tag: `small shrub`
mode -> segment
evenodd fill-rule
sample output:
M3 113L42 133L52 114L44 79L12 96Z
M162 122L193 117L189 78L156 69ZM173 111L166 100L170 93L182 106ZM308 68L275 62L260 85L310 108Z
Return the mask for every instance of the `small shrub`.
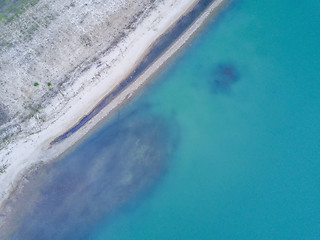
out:
M34 84L33 84L35 87L39 85L39 83L38 82L34 82Z
M51 85L51 83L49 82L47 84L49 88Z
M8 165L4 164L5 165L0 166L0 174L1 174L5 173L6 169L7 169Z

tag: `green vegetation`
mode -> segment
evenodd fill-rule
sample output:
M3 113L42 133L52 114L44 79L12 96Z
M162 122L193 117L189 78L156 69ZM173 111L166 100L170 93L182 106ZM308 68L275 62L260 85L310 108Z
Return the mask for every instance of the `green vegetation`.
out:
M0 174L6 173L5 172L8 166L7 164L2 164L4 165L0 166Z
M19 0L12 3L8 0L4 0L6 1L1 4L0 2L0 21L4 21L6 23L10 23L13 19L17 17L26 11L27 8L31 6L35 6L39 1L39 0Z
M51 85L51 83L49 82L47 84L49 88Z
M38 105L34 106L30 105L27 107L25 107L30 109L30 113L21 121L24 122L27 120L32 119L30 118L36 117L37 113L39 113L41 108L41 105Z
M9 142L9 136L5 136L5 137L1 139L1 142L5 144Z
M38 82L33 82L35 83L32 85L37 86L40 84Z

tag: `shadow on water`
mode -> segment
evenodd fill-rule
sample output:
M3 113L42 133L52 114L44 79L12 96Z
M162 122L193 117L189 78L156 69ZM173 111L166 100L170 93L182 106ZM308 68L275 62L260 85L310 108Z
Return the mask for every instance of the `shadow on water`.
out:
M177 127L172 125L173 121L150 114L149 107L145 106L118 117L96 131L75 149L61 160L47 166L42 167L28 178L28 183L17 193L13 197L10 203L5 206L4 215L11 211L6 222L6 226L1 230L0 235L9 231L11 239L87 239L89 235L88 230L100 220L109 216L124 205L128 201L150 192L151 188L163 174L166 170L169 158L178 140L175 134Z

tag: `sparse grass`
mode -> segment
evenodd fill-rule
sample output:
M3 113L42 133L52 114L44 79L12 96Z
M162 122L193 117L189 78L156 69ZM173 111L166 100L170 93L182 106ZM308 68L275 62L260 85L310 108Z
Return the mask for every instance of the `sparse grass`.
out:
M9 2L11 1L6 1L6 2L2 9L0 9L2 13L0 13L0 21L5 21L5 23L9 23L14 19L25 12L27 8L31 6L35 6L39 1L40 0L31 0L27 1L21 0L22 1L17 1L14 3Z
M0 150L1 150L7 146L8 145L10 140L10 136L7 135L1 138L0 139Z
M9 139L9 136L5 136L5 137L1 139L1 142L5 144L8 143Z
M0 166L0 174L1 174L5 173L7 168L8 168L8 165L6 164L2 164L4 165Z
M33 106L29 105L28 108L30 109L30 113L22 120L22 122L26 122L25 121L30 119L36 116L36 114L40 112L41 105Z

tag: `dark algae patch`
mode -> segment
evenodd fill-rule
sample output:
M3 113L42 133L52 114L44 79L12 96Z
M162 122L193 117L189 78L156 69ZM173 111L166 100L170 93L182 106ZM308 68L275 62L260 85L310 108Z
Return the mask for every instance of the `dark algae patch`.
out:
M143 107L117 117L113 121L92 135L64 158L48 166L41 167L34 173L27 177L27 182L20 192L15 194L0 213L5 216L11 207L10 217L6 220L6 231L10 230L9 239L19 239L23 240L36 239L90 239L88 230L103 218L107 218L129 201L143 194L147 194L163 174L167 168L169 158L177 141L172 135L176 128L171 126L172 122L149 113L148 107ZM5 232L0 228L0 237ZM27 201L28 207L24 207Z
M233 84L235 84L239 79L239 74L237 68L231 63L219 63L217 65L213 71L212 78L209 79L209 83L212 91L215 93L225 93L229 92Z

